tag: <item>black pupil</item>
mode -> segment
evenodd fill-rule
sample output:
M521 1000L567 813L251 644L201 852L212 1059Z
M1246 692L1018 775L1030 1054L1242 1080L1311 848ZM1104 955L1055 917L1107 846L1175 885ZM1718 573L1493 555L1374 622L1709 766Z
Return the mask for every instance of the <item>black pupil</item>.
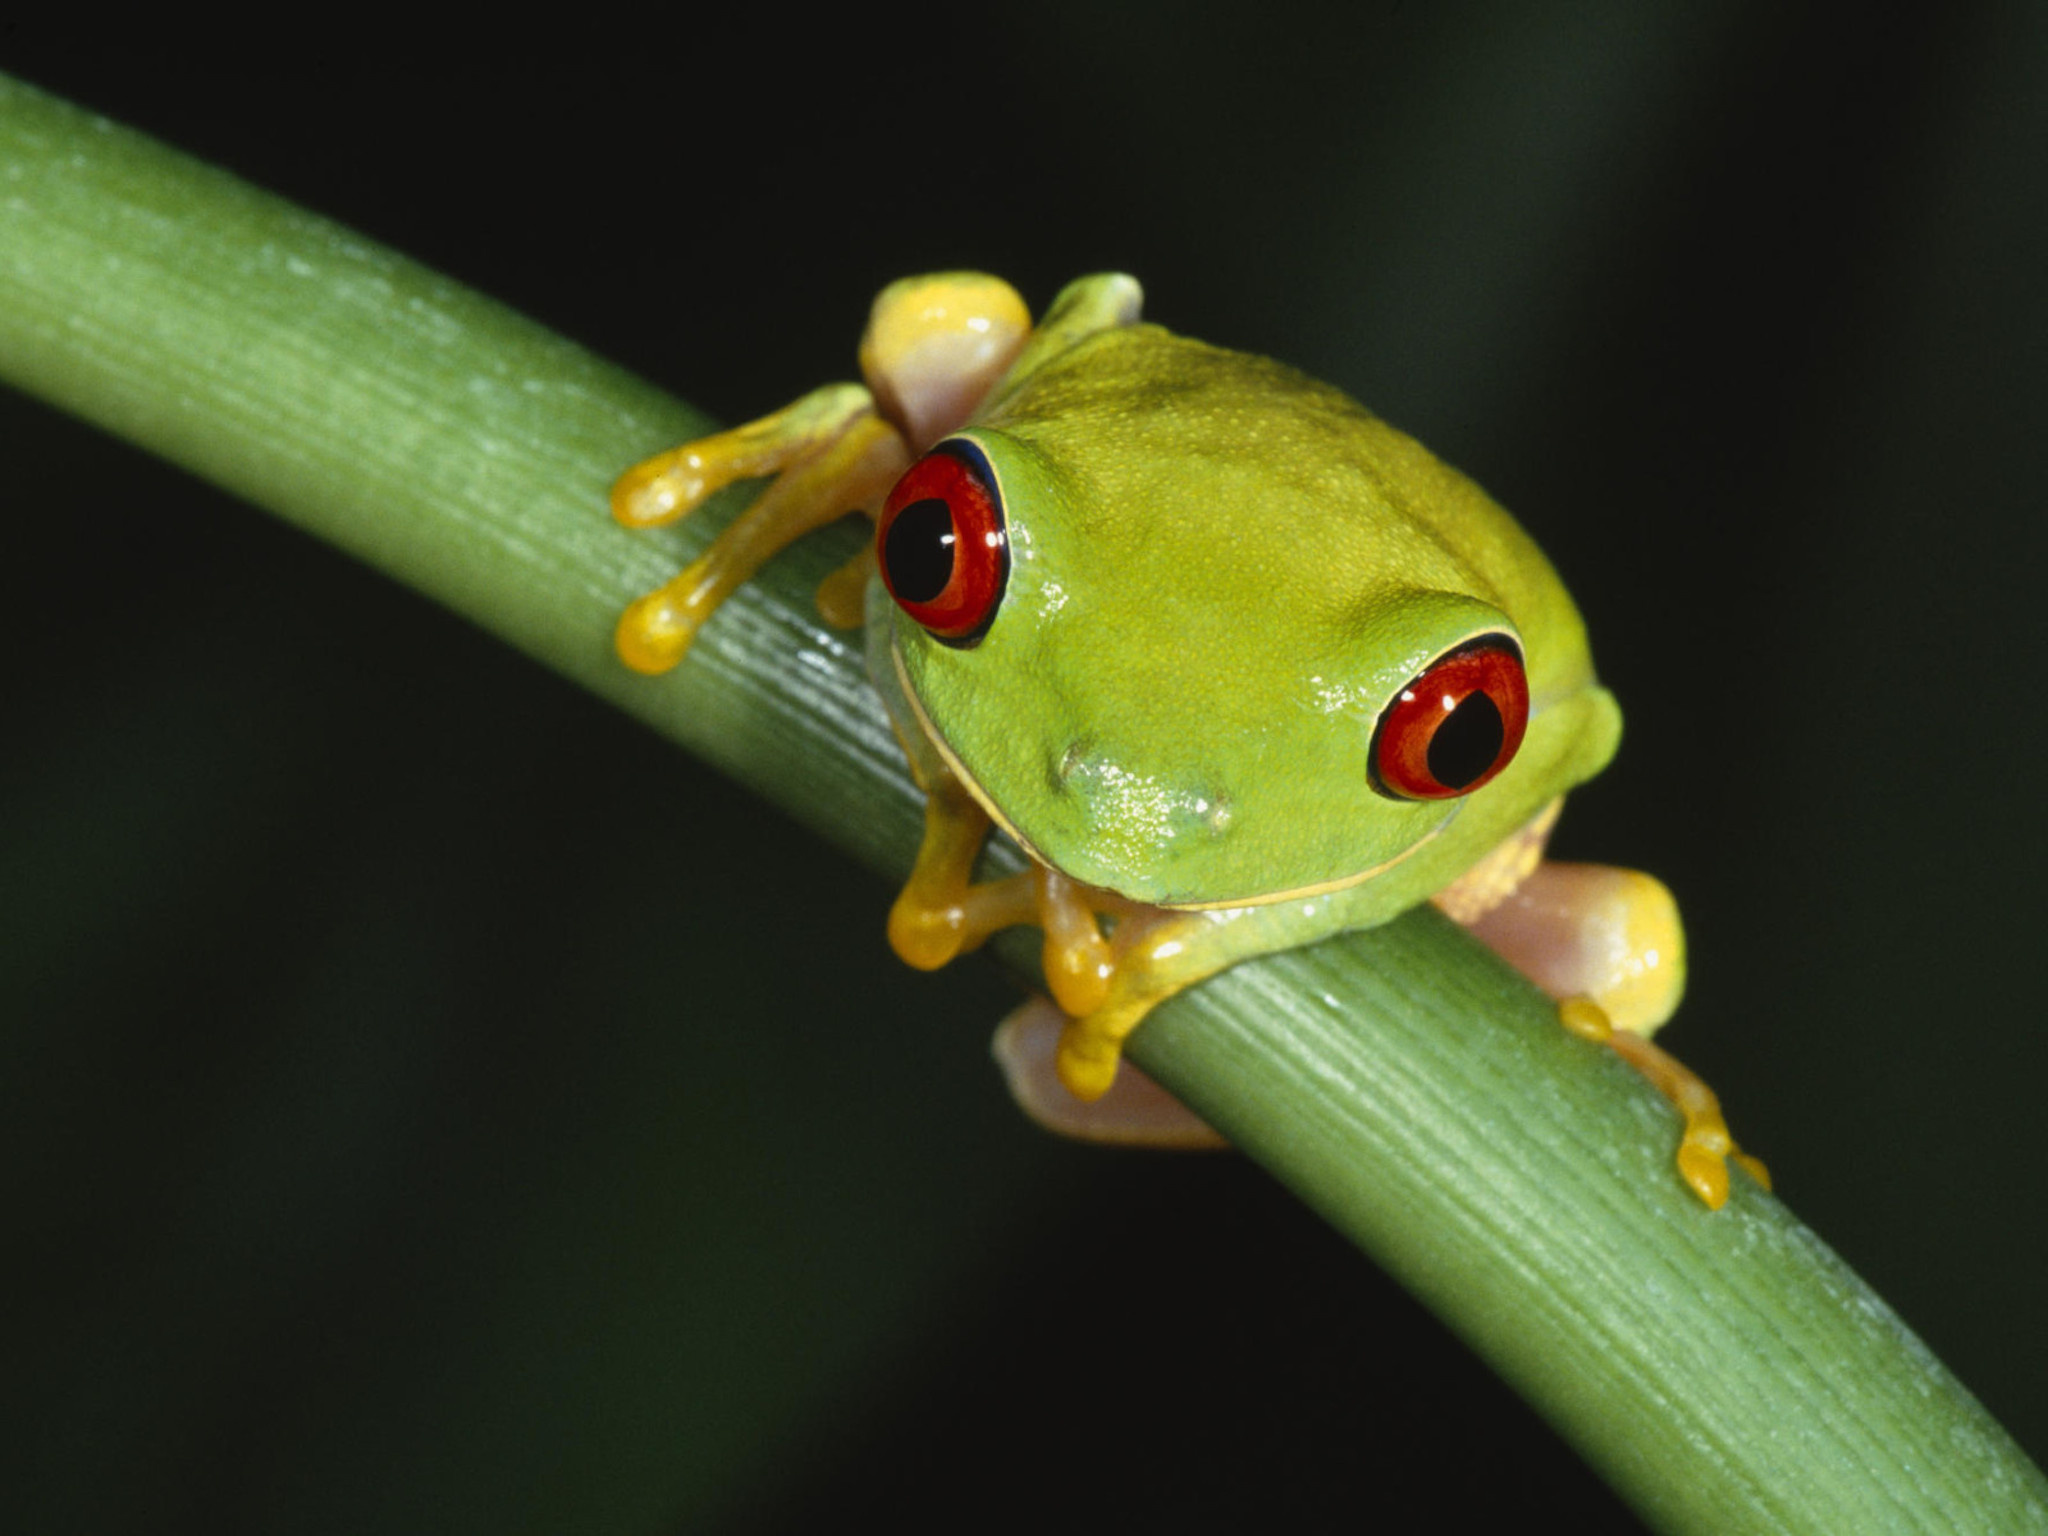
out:
M1492 766L1505 741L1504 723L1498 707L1485 692L1476 690L1465 697L1439 725L1426 751L1428 770L1440 784L1451 790L1462 789L1482 777Z
M904 506L892 520L882 553L891 590L902 600L925 604L940 596L953 575L956 538L950 506L942 499L929 497Z

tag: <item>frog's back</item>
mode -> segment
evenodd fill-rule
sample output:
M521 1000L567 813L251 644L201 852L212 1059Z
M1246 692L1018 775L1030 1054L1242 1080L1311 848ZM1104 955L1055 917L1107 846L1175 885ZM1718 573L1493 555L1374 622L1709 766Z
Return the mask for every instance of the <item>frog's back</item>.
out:
M1509 515L1472 482L1341 391L1278 362L1181 337L1152 324L1101 332L1038 370L986 423L1030 444L1058 467L1100 567L1115 570L1120 588L1144 590L1190 615L1241 608L1248 592L1289 593L1289 622L1313 630L1329 625L1350 629L1381 592L1462 591L1507 612L1523 630L1533 672L1549 659L1574 674L1584 666L1584 638L1568 597L1538 547Z

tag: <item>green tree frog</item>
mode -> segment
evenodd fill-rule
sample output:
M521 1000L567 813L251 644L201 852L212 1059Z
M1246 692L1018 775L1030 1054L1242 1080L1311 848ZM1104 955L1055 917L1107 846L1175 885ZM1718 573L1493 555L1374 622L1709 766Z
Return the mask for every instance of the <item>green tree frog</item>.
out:
M1664 886L1632 871L1541 863L1563 793L1604 767L1619 738L1618 707L1596 680L1580 616L1544 554L1482 490L1338 391L1273 361L1209 346L1139 321L1139 284L1121 273L1086 276L1065 288L1036 327L1014 289L985 274L949 273L898 281L878 296L859 353L866 385L828 385L763 420L661 454L627 471L612 492L614 516L633 529L673 521L737 478L776 477L697 562L625 612L615 638L624 662L648 674L675 666L718 603L782 546L857 507L875 518L874 543L818 594L827 618L866 625L869 668L928 800L924 844L888 924L892 945L909 964L932 969L1013 924L1042 928L1047 991L999 1030L998 1054L1025 1109L1056 1129L1103 1139L1194 1145L1213 1134L1120 1059L1122 1043L1161 999L1240 960L1386 920L1432 899L1558 997L1562 1022L1638 1065L1684 1113L1679 1171L1710 1207L1726 1200L1730 1156L1762 1180L1763 1167L1735 1149L1711 1091L1647 1039L1675 1008L1683 983L1683 932ZM977 884L972 868L993 826L1029 856L1025 872Z

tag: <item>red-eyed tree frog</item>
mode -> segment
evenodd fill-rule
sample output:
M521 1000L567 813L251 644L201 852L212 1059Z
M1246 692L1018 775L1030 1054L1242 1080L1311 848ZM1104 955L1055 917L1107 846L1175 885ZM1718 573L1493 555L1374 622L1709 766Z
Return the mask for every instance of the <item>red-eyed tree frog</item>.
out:
M1123 1042L1160 1000L1240 960L1383 922L1426 900L1468 925L1558 1000L1566 1027L1611 1046L1648 1075L1685 1115L1678 1168L1709 1207L1726 1200L1730 1156L1763 1181L1763 1166L1734 1148L1712 1092L1647 1038L1675 1009L1684 979L1683 931L1666 888L1632 871L1541 862L1564 792L1600 771L1616 748L1620 713L1595 676L1580 615L1541 550L1481 489L1338 391L1271 360L1209 346L1139 321L1139 284L1120 273L1083 277L1065 288L1036 327L1012 287L985 274L947 273L894 283L877 298L859 353L866 385L828 385L763 420L661 454L627 471L612 492L614 516L635 529L673 521L736 478L776 477L697 562L624 613L615 640L627 665L651 674L675 666L718 603L784 545L857 507L875 518L873 545L819 590L827 618L866 625L869 667L928 800L923 848L888 921L891 944L912 965L932 969L1013 924L1041 927L1049 1002L1028 1003L998 1031L998 1051L1020 1103L1052 1128L1102 1139L1197 1145L1214 1134L1120 1059ZM1024 873L976 884L972 867L993 825L1029 856Z

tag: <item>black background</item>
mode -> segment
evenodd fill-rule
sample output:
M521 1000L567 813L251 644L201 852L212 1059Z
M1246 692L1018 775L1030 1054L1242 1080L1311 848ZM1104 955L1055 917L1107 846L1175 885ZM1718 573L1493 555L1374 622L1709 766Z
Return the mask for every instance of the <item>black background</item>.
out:
M981 1050L1010 990L984 967L913 977L881 944L887 888L626 721L406 592L98 433L9 394L0 403L7 556L0 560L0 974L12 1381L28 1411L5 1482L26 1529L800 1530L866 1517L953 1528L1414 1520L1440 1530L1543 1510L1592 1530L1636 1528L1595 1479L1416 1306L1243 1162L1094 1153L1047 1143L1011 1116ZM1574 587L1629 729L1617 764L1572 802L1559 851L1658 871L1688 911L1695 980L1668 1042L1714 1082L1788 1201L1877 1286L2037 1457L2048 1445L2041 1121L2043 524L2048 410L2048 27L2038 6L1966 4L1887 24L1753 2L1696 15L1617 4L1546 17L1487 6L1039 7L1009 19L663 20L652 31L481 36L427 50L409 34L127 51L53 46L0 23L0 66L184 147L446 271L735 421L850 369L867 298L890 277L946 265L1001 271L1040 305L1072 274L1118 266L1144 278L1153 319L1330 377L1473 474L1528 523Z

